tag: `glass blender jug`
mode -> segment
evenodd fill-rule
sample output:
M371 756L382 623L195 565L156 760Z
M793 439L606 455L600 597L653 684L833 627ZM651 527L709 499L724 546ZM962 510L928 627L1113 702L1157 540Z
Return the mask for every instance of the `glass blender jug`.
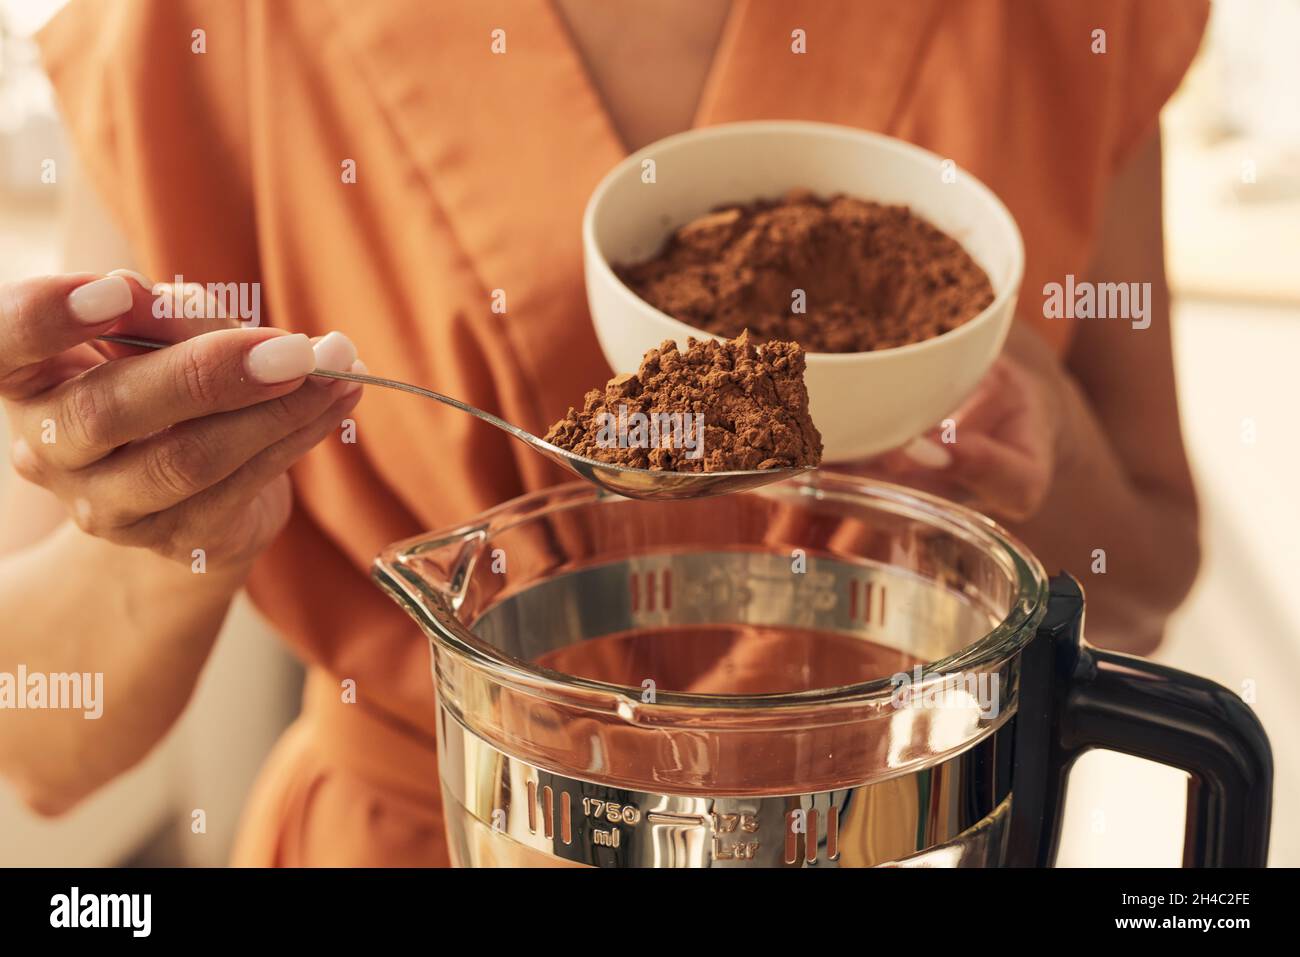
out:
M677 502L628 501L579 482L520 497L460 527L392 545L375 562L374 579L417 620L430 641L438 705L439 765L452 860L458 866L840 867L1049 865L1054 859L1068 771L1075 758L1092 747L1124 751L1189 772L1185 864L1264 865L1267 850L1272 776L1270 747L1258 721L1238 696L1207 680L1082 643L1083 597L1077 582L1065 575L1049 580L1035 557L989 520L957 505L890 485L820 473L743 494Z

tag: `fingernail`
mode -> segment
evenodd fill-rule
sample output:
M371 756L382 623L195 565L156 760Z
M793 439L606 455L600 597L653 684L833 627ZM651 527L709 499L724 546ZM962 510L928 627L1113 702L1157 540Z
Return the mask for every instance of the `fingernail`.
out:
M247 355L246 364L249 375L256 381L263 384L278 384L308 375L315 367L315 355L308 337L301 333L276 337L265 341L252 348Z
M334 330L313 344L315 359L315 368L331 371L348 371L357 358L357 349L348 337Z
M81 286L71 292L68 297L69 310L77 321L89 325L99 324L128 312L132 305L132 292L126 279L120 276L110 276Z
M124 268L120 268L109 271L108 276L121 276L135 280L145 291L152 292L154 284L153 281L138 271Z
M902 453L916 464L925 468L938 469L947 468L952 462L951 453L940 445L927 438L917 437L902 449Z
M363 387L363 383L344 380L336 380L333 384L333 390L339 398L345 397L358 391ZM362 361L357 358L346 371L357 374L368 374L368 369Z
M77 497L72 504L72 509L76 517L83 525L88 524L92 511L92 506L89 500L82 497Z
M14 467L19 470L34 467L36 463L36 457L29 443L24 438L20 437L13 441L11 448L11 461Z

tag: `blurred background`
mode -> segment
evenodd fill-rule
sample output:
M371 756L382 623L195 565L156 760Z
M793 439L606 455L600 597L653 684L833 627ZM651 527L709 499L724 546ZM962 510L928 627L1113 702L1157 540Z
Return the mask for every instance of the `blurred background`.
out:
M1295 362L1300 353L1300 63L1293 46L1300 33L1300 0L1222 0L1216 4L1202 52L1164 116L1167 257L1174 299L1174 342L1184 427L1203 505L1205 560L1197 587L1174 621L1157 660L1212 678L1244 695L1270 731L1276 764L1271 864L1300 867L1300 609L1291 580L1300 569L1300 506L1295 502L1300 455ZM63 819L34 818L0 783L0 865L224 865L245 795L267 750L298 711L301 670L245 601L234 609L183 721L145 763ZM48 159L63 171L71 161L30 34L58 8L60 0L0 0L0 281L70 268L105 271L122 264L62 260L61 207L70 201L67 176L45 184L39 172ZM1118 754L1095 752L1082 760L1071 781L1060 864L1070 866L1176 866L1180 859L1186 777L1177 772ZM207 813L207 834L191 834L190 815L198 807ZM13 473L0 468L0 496Z

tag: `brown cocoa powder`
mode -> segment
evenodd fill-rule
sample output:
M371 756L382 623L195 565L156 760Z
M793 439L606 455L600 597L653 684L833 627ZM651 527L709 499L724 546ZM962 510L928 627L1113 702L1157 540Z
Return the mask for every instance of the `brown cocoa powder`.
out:
M682 321L716 335L735 337L748 328L757 341L794 340L810 351L838 353L880 350L912 343L948 332L980 313L995 298L988 277L958 242L903 206L880 204L843 195L822 199L806 190L793 190L780 199L724 206L676 230L656 256L639 264L614 266L621 279L648 303ZM806 313L794 311L796 289L806 296Z
M658 470L704 472L781 468L819 464L822 451L821 436L808 414L808 396L804 382L805 352L793 342L770 341L758 346L744 334L728 342L690 339L684 352L671 339L645 354L637 373L617 375L602 389L588 391L582 411L572 409L546 433L546 441L584 456L611 464Z

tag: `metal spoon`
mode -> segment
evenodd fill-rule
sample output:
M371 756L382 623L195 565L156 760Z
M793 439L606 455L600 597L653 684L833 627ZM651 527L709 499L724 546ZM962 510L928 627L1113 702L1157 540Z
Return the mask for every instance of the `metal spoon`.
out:
M317 369L311 374L315 376L359 382L405 392L431 399L468 413L498 428L594 485L629 498L651 500L673 500L703 497L751 489L787 479L812 470L811 467L721 472L680 472L634 468L610 464L581 456L554 445L490 413L451 397L412 384L371 375ZM103 341L147 349L160 349L175 344L137 337L107 334L96 337Z

